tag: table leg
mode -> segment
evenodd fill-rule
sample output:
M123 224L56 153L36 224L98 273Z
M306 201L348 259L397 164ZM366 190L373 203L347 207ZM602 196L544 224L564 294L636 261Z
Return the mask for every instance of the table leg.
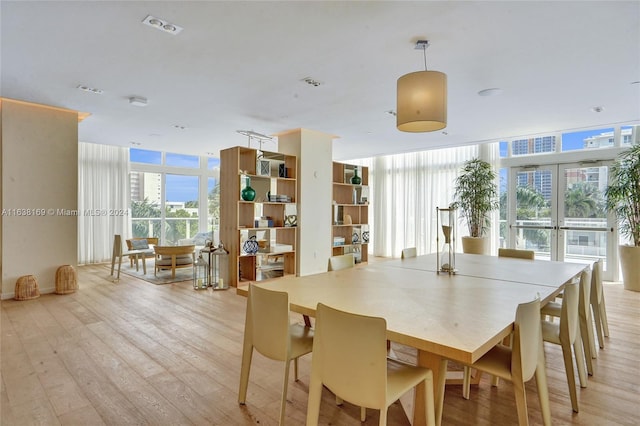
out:
M447 366L447 359L431 353L419 350L417 364L432 369L434 382L435 412L436 425L441 426ZM426 425L425 410L424 402L425 394L424 384L421 384L416 387L414 398L414 411L413 426L422 425Z
M143 252L142 257L143 273L145 276L147 272L146 263L146 256Z

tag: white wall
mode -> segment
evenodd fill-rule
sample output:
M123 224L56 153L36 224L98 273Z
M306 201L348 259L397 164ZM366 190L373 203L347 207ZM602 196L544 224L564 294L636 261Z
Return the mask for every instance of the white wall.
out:
M73 213L77 210L78 176L78 112L10 101L3 99L0 107L1 127L0 136L2 168L2 205L3 215L1 220L2 288L2 299L14 297L15 282L22 275L35 275L42 293L55 291L55 272L59 266L68 264L77 266L77 216L61 214L63 210Z
M328 259L331 255L332 185L332 145L333 135L306 129L298 129L278 135L278 151L285 154L298 156L298 225L297 272L301 276L327 271Z

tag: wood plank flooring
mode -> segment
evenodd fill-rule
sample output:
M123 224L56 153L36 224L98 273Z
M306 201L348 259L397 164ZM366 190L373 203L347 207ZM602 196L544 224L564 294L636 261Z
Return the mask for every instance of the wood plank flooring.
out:
M31 301L4 300L1 304L0 422L3 426L24 425L277 425L283 364L254 354L246 407L238 405L237 398L246 299L233 291L193 291L189 283L155 285L123 274L119 282L113 283L106 267L99 265L78 268L80 291L67 295L46 295ZM640 420L640 294L623 290L621 284L606 284L605 291L611 335L604 350L600 351L586 389L579 389L580 414L571 410L560 347L548 345L546 349L552 416L556 425L637 425ZM446 392L443 425L495 425L518 424L511 384L503 382L495 389L484 378L480 385L472 388L470 401L462 400L460 387L448 387ZM287 425L303 425L305 421L311 356L305 356L300 361L300 382L290 382L287 409ZM322 425L359 425L359 408L347 403L337 408L333 396L325 390L320 419ZM534 382L526 385L531 424L542 424ZM409 425L408 419L397 402L389 410L388 425ZM400 358L416 359L412 349L393 344L393 349ZM378 424L378 413L369 409L366 425Z

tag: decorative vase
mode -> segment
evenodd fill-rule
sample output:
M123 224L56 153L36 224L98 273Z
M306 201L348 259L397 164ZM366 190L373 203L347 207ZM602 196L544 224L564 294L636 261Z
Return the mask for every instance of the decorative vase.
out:
M254 235L244 242L243 247L243 251L248 254L255 254L257 253L259 249L259 245L256 239L256 236Z
M250 179L248 176L246 179L246 184L245 188L242 189L241 194L241 198L246 201L254 201L256 193L254 189L250 186Z
M362 181L361 177L358 176L358 167L354 168L354 176L351 177L351 184L358 185L360 185Z

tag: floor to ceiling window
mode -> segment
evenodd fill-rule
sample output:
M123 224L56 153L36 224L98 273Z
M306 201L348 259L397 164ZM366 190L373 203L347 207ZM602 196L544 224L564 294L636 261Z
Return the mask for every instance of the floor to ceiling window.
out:
M163 245L171 245L191 243L203 246L205 240L214 238L213 231L218 229L219 213L218 205L219 159L213 158L138 149L130 149L131 172L130 179L131 185L132 235L138 237L158 237Z
M621 151L635 141L639 142L638 126L615 126L611 127L547 135L501 142L501 199L501 246L534 250L537 258L561 261L588 263L601 258L604 262L604 279L618 279L617 256L618 235L615 218L604 209L604 191L608 183L609 166Z

